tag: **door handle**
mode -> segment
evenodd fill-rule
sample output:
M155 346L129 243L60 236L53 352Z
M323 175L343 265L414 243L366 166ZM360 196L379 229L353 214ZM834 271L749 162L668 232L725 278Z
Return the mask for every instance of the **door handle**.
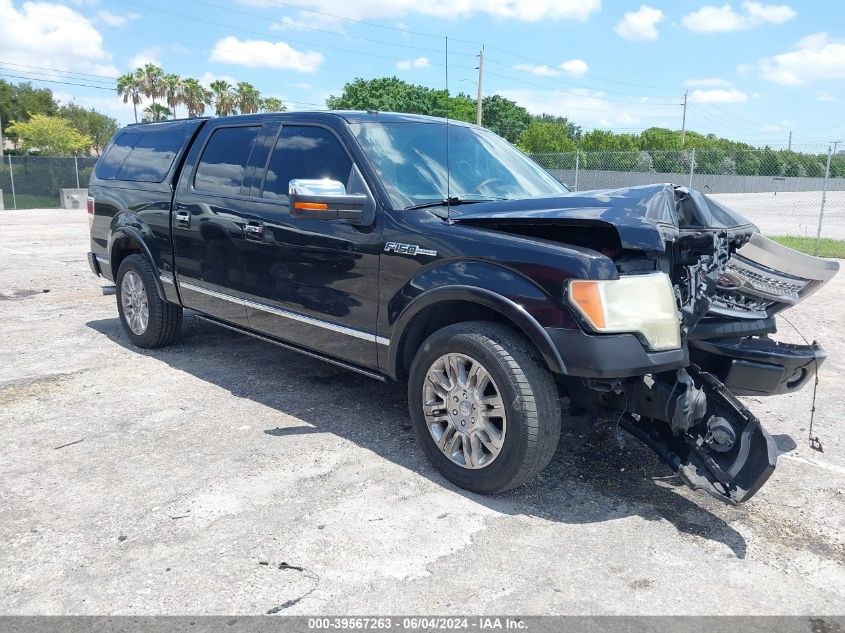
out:
M245 224L243 230L245 239L252 241L257 241L262 242L264 239L264 224L260 222L253 222L255 221Z
M176 214L176 226L179 228L189 228L191 220L191 215L189 211L185 209L177 209Z

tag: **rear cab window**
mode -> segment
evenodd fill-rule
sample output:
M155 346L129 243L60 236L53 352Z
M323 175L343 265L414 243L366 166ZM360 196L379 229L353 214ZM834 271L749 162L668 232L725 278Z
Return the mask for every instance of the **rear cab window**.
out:
M261 125L255 126L221 127L214 130L204 148L194 175L193 186L195 190L221 195L236 195L240 193L246 168L252 149L261 128Z
M183 128L171 129L139 132L125 131L118 136L97 164L95 175L98 179L137 182L162 183L170 170L176 157L186 141L187 130Z

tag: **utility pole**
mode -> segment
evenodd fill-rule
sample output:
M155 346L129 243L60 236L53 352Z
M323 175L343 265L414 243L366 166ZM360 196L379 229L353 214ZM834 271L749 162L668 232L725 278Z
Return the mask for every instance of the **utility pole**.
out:
M791 151L792 139L792 131L790 131L789 134L788 147L788 151Z
M482 124L482 109L483 87L483 76L484 54L484 46L482 45L479 55L478 79L477 94L477 103L476 122L480 127Z
M687 108L688 98L688 90L685 90L683 105L682 129L681 132L680 143L682 147L684 146L685 136L685 129Z
M1 160L4 155L4 139L2 129L2 115L0 115L0 158Z

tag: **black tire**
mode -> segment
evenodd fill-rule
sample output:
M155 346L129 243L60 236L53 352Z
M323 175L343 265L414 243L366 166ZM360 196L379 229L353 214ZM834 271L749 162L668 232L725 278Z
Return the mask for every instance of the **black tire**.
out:
M455 324L433 333L417 351L411 367L408 387L410 414L417 439L422 449L438 470L450 481L461 487L477 493L488 494L505 491L521 485L539 474L551 461L559 441L561 429L561 412L558 388L553 377L533 344L518 332L502 324L480 321ZM428 371L437 360L448 353L465 354L478 361L487 371L501 393L507 418L507 428L499 454L484 467L471 469L455 463L438 447L426 421L423 409L423 389Z
M126 257L121 263L115 280L117 289L116 293L118 310L121 322L128 337L135 346L143 348L156 348L171 344L179 335L181 328L183 311L181 307L161 299L156 288L153 270L146 258L138 254L134 254ZM146 297L149 315L146 327L143 332L139 333L134 332L127 321L127 316L124 312L123 301L123 283L125 276L131 271L137 274L143 285L143 291Z

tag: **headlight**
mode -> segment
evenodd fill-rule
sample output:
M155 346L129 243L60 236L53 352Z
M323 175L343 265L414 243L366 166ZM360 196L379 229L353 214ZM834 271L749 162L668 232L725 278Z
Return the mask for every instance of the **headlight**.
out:
M680 348L680 336L679 317L670 278L664 272L646 274L623 276L616 280L573 280L569 282L568 293L569 301L597 332L608 333L640 333L651 350L657 351Z

